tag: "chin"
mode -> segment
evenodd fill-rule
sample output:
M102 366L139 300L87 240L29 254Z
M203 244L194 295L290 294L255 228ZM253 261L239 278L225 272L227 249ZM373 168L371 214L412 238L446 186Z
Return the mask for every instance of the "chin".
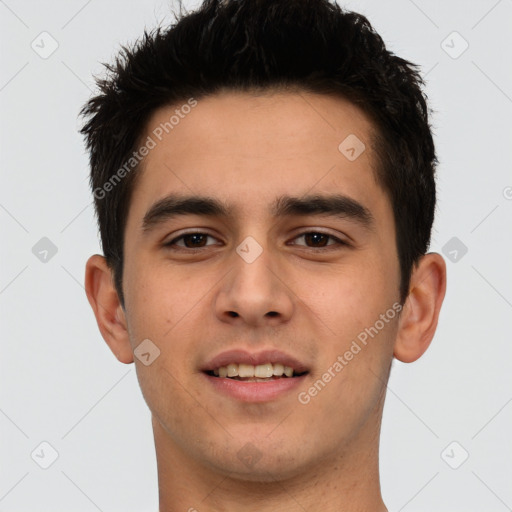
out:
M217 449L204 455L208 465L216 472L240 481L268 483L285 480L304 474L305 455L300 446L284 446L283 440L279 439L277 443L262 439L250 441L234 437L230 440L230 444L222 449ZM241 448L233 448L234 445Z
M302 467L295 458L286 459L285 463L274 457L270 459L264 455L254 464L244 462L239 460L236 453L234 458L224 464L218 464L218 460L214 462L216 471L221 473L234 480L244 481L249 482L272 483L285 481L305 473Z

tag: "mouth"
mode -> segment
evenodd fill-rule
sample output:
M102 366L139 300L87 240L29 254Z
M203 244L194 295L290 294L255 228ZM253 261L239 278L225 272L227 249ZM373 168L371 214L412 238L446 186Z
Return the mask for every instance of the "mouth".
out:
M310 369L294 357L277 350L267 350L257 353L251 353L245 350L231 350L215 357L201 369L206 381L217 394L245 402L267 402L276 400L302 385L309 374Z
M224 378L247 382L266 382L283 378L287 379L296 377L300 377L308 373L307 371L296 371L293 367L284 365L280 363L267 362L263 364L257 365L238 363L230 363L225 366L220 366L212 370L205 371L206 374L213 377Z

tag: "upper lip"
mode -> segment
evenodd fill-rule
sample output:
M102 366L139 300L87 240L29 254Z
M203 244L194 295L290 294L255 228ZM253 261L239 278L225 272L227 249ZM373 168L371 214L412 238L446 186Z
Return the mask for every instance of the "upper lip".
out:
M270 349L257 352L252 352L242 349L235 349L223 352L217 355L207 362L201 369L203 371L212 371L221 367L226 366L231 363L240 364L260 365L267 363L278 363L293 368L295 373L301 373L309 371L307 366L296 358L277 349Z

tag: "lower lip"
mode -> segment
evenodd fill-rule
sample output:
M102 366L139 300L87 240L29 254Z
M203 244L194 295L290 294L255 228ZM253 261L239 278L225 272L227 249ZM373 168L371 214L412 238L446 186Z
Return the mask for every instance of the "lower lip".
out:
M262 382L250 382L218 377L209 375L203 372L204 376L218 392L239 400L249 402L266 402L274 400L293 390L301 385L308 374L306 374L296 377L284 377Z

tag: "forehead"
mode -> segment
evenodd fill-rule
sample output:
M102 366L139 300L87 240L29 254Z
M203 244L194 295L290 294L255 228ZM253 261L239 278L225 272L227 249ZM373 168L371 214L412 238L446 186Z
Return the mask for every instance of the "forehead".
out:
M376 185L374 167L376 159L371 148L372 124L362 111L348 101L338 97L301 92L279 92L256 94L229 91L164 107L154 112L147 124L142 140L152 139L152 148L144 159L132 198L129 217L141 218L153 202L172 193L215 195L232 206L241 215L250 215L265 204L270 204L276 196L331 192L335 189L362 202L375 204L376 200L385 200L383 191Z

